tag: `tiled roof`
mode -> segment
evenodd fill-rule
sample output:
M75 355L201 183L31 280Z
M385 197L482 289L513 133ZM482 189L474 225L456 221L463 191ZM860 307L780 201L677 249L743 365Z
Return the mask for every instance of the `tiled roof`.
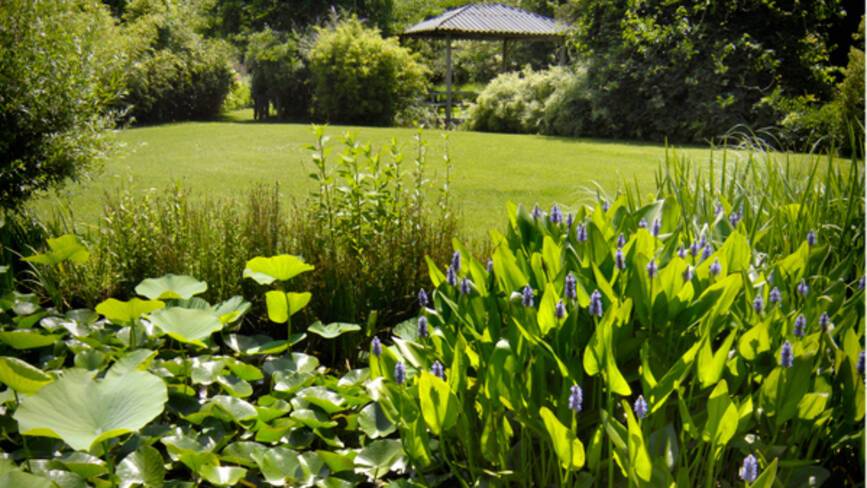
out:
M472 38L479 39L556 38L565 35L566 27L550 18L516 8L499 4L471 4L448 11L436 17L422 21L406 30L401 36L408 37L433 37Z

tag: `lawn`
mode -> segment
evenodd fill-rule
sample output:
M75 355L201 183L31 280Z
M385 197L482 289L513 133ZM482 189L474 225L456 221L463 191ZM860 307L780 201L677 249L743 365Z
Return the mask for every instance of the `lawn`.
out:
M288 197L303 197L314 185L307 176L312 168L306 146L314 141L310 125L297 123L253 123L250 110L232 114L223 121L182 123L130 129L119 132L120 148L90 180L66 187L62 194L54 194L37 202L37 208L44 213L68 199L78 221L93 221L98 215L102 195L122 187L137 191L153 188L159 190L177 181L190 187L195 195L228 196L244 191L256 184L277 182ZM652 191L654 173L665 152L664 145L539 136L453 131L448 134L448 144L454 165L452 190L462 212L465 229L474 234L502 223L506 201L546 205L556 202L568 207L591 200L594 181L609 191L615 191L624 179L638 182L644 192ZM335 146L346 131L353 131L359 140L380 147L395 137L405 150L409 161L413 152L414 129L332 126L327 129ZM444 131L430 130L423 133L429 149L428 166L441 175L444 167L441 158L445 144ZM705 148L687 148L682 153L701 162L708 159L709 151Z

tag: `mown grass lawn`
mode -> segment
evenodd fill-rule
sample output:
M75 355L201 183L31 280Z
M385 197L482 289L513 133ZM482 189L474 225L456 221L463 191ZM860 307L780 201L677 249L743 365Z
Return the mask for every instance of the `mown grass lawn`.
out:
M296 123L252 123L250 110L233 113L223 121L181 123L124 130L118 136L122 146L90 180L66 187L62 194L44 198L36 204L40 212L46 212L68 199L77 221L93 221L98 215L103 194L124 187L134 191L160 190L177 181L192 189L194 195L213 197L240 195L258 183L272 184L276 181L287 198L304 196L315 184L307 175L313 170L306 146L314 141L310 124ZM453 194L462 212L464 228L471 234L479 235L502 222L506 201L548 205L555 201L568 207L591 200L594 181L609 191L616 191L624 180L637 181L644 193L652 190L654 173L665 154L664 145L537 136L454 131L447 134L453 165ZM358 140L380 147L395 138L404 149L406 159L410 164L414 153L414 129L332 126L327 129L336 152L342 136L348 130L356 134ZM445 142L442 131L428 130L423 134L429 149L428 168L441 176L444 169L442 158ZM699 161L707 161L710 151L705 148L687 148L680 153Z

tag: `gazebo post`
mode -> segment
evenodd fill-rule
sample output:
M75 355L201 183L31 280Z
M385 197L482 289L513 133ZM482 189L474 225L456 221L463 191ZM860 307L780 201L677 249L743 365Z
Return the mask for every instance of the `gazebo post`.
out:
M502 59L501 72L504 73L507 71L507 65L508 67L507 61L508 43L508 39L504 38L502 44Z
M452 40L451 35L447 35L446 38L446 113L446 127L450 127L452 120L452 51Z

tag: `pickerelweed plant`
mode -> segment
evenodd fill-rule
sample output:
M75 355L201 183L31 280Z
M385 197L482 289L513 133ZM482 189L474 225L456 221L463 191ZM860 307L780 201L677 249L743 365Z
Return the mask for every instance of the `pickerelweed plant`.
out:
M540 211L510 206L508 232L491 232L493 249L491 270L455 241L461 267L428 262L433 287L419 313L427 328L423 337L411 321L395 328L391 346L381 342L370 358L370 374L383 382L376 402L397 426L408 458L420 472L447 473L465 486L481 480L530 486L699 486L738 485L744 468L755 486L799 486L831 480L833 485L863 478L864 378L859 369L864 337L863 244L854 261L839 255L832 242L788 233L786 244L764 231L763 248L750 245L759 230L749 206L737 220L719 211L704 225L694 226L676 196L636 207L625 196L577 210L571 226ZM863 201L852 211L863 219ZM472 283L470 292L461 289L465 279Z
M310 333L328 341L360 330L359 325L314 323L304 328L290 319L310 301L310 293L287 291L292 279L314 268L296 256L255 257L247 262L243 275L268 288L264 292L268 318L289 328L277 337L239 334L240 325L252 305L239 295L214 305L200 298L209 285L190 276L172 275L142 281L135 289L137 296L124 300L111 298L90 309L61 311L42 308L36 296L11 292L0 300L0 381L7 387L0 395L2 432L0 466L0 486L54 487L59 486L131 487L136 486L349 486L404 472L406 464L399 440L385 438L395 431L367 390L368 369L346 369L340 374L327 370L316 356L296 350ZM88 259L86 248L72 235L52 240L47 252L27 258L35 266L58 266Z

